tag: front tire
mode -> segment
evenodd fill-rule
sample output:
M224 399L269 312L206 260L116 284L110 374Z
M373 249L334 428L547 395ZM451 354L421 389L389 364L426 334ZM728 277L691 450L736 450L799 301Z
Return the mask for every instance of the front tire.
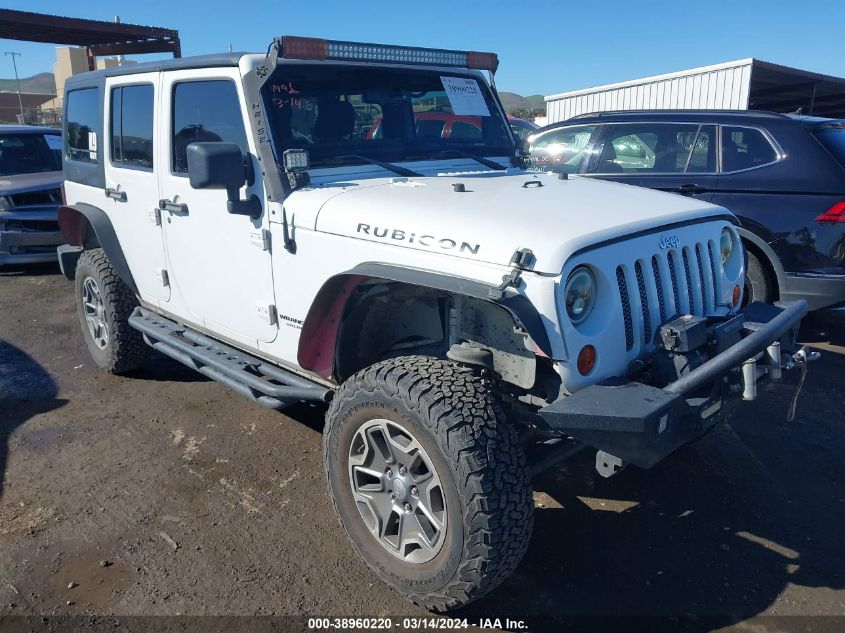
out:
M744 301L745 305L758 301L766 303L773 303L775 296L775 285L771 275L768 270L754 253L747 249L747 268L744 295L745 299Z
M514 570L527 549L533 525L533 498L525 458L516 434L506 418L493 386L473 369L431 357L413 356L387 360L358 372L340 387L327 413L324 437L324 453L329 492L343 528L365 562L386 582L414 602L438 612L465 605L497 587Z
M85 250L78 260L75 275L75 284L77 311L84 338L92 359L100 367L114 374L122 374L137 369L145 362L149 349L140 333L132 328L127 321L138 303L136 297L121 279L101 248Z

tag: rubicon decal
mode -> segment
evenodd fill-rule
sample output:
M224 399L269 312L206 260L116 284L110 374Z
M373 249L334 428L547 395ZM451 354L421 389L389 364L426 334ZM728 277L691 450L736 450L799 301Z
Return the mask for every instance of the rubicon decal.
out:
M411 232L400 229L384 228L360 222L357 226L357 233L381 239L418 245L431 249L440 249L446 251L457 251L474 255L478 255L481 245L448 238L442 238L427 234Z

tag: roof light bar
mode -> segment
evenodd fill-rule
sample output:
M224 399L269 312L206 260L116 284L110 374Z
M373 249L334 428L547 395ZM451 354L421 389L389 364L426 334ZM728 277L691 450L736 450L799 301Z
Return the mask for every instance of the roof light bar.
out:
M495 71L498 66L498 58L496 54L467 51L461 51L351 42L292 36L284 36L278 39L280 56L286 58L343 61L376 62L416 65L449 66Z

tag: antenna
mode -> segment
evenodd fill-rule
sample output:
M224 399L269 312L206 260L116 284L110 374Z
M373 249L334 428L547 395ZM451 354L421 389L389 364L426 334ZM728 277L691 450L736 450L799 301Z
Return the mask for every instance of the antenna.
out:
M16 61L15 57L21 56L21 54L17 52L9 51L10 52L5 52L5 56L11 56L13 63L14 71L17 87L17 91L19 103L20 113L23 116L24 112L21 95L20 82L16 65Z

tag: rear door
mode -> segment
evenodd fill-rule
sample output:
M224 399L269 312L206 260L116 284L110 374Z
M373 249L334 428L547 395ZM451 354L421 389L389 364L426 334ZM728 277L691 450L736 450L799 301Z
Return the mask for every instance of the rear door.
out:
M163 121L161 126L165 139L157 158L163 163L158 172L168 258L168 268L174 288L174 310L215 333L252 347L259 341L272 342L277 332L269 238L269 221L266 210L258 219L229 213L227 209L227 191L218 189L193 189L189 181L186 157L188 145L193 142L229 141L240 146L246 160L254 164L254 149L250 144L238 69L233 67L166 72L162 74ZM253 169L254 180L238 192L242 200L253 194L264 200L260 169Z
M159 73L145 73L121 77L112 77L107 80L105 97L106 141L101 149L105 154L105 197L102 204L114 226L140 294L146 300L153 302L167 302L170 298L170 287L166 267L161 221L158 212L159 191L155 171L155 150L160 141L156 136L159 125L157 109Z
M707 201L713 198L718 183L717 166L717 139L716 126L689 123L653 122L607 123L596 143L587 169L588 174L599 178L681 194Z

